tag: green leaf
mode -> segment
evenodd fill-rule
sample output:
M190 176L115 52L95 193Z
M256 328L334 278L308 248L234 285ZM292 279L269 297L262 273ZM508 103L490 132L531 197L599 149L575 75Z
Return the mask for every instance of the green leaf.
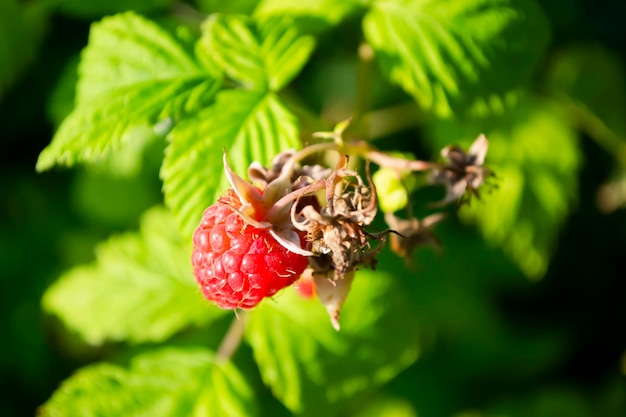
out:
M512 91L527 81L547 42L548 36L548 25L540 9L533 0L453 0L444 2L431 0L377 0L364 19L363 25L366 38L374 49L378 60L383 70L391 80L404 88L423 108L443 117L449 117L455 110L472 108L476 112L502 112L507 102L514 98Z
M114 236L98 247L96 253L97 259L94 264L77 267L67 272L45 292L42 305L46 311L56 314L71 329L79 333L88 343L96 345L108 341L119 341L124 340L135 343L165 340L176 332L190 325L202 325L224 313L205 301L197 289L193 278L189 252L183 247L173 220L167 211L162 208L154 208L145 213L141 221L140 233Z
M581 162L577 142L577 134L569 124L566 112L554 102L532 98L528 98L505 116L465 122L442 121L431 124L431 137L437 149L462 137L462 146L467 146L479 133L485 133L490 141L486 165L495 171L497 188L490 192L483 190L481 200L464 207L460 212L461 217L467 221L475 222L488 243L501 246L530 278L539 278L545 273L559 231L576 200L577 192L577 173Z
M153 22L132 12L128 12L103 19L93 24L90 32L88 46L83 50L79 70L80 79L77 88L77 104L84 104L102 93L147 81L163 81L199 77L205 74L188 50L187 40L173 35Z
M260 23L255 22L251 19L241 15L224 15L216 14L209 17L202 26L203 35L201 43L205 50L211 52L215 60L229 77L240 82L247 87L262 90L267 89L278 91L287 84L301 69L306 63L315 45L314 38L310 36L301 36L288 19L268 19Z
M79 68L79 80L76 91L76 108L61 125L49 146L43 150L37 163L38 171L47 169L55 164L72 165L78 162L94 162L131 140L133 129L147 127L154 128L157 133L167 132L171 124L204 107L211 102L221 82L203 69L188 52L184 44L153 23L132 13L126 13L103 19L92 27L88 46L83 52Z
M214 105L206 109L195 117L175 127L169 136L170 141L161 171L165 201L172 211L184 236L184 242L188 242L206 207L214 203L228 187L222 163L223 151L227 150L229 161L235 172L244 177L250 163L256 160L266 165L280 152L287 149L299 147L297 121L282 104L275 94L248 90L226 90L218 94Z
M258 414L253 391L239 371L230 363L216 363L213 353L200 348L175 349L169 348L138 355L132 359L128 368L106 363L89 366L80 370L66 381L42 407L39 412L42 417L73 416L91 417L144 416L158 417L223 416L253 416Z
M283 292L272 302L266 302L252 313L246 332L246 338L252 347L264 381L270 386L275 396L294 412L307 412L318 415L327 415L333 404L364 390L385 383L416 360L419 350L417 327L405 293L397 281L399 277L383 271L362 270L357 272L350 293L342 311L341 330L337 333L331 325L326 311L317 299L303 300L292 287Z
M564 95L596 116L610 129L617 135L626 141L626 120L624 116L626 112L626 80L624 76L624 64L620 59L618 55L600 45L575 45L564 49L556 53L549 71L547 82L554 93Z
M263 18L279 16L288 16L294 20L299 28L306 33L314 33L319 32L327 28L338 24L361 7L362 1L356 0L346 0L338 2L333 0L302 0L298 1L284 0L261 0L254 11L255 18Z

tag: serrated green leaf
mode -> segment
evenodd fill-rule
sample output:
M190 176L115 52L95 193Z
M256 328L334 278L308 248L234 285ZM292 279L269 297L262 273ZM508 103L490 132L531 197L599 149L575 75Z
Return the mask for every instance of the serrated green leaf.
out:
M228 76L248 87L261 90L267 89L278 91L283 87L297 74L307 61L315 45L314 38L310 36L301 36L296 28L286 19L269 19L259 23L243 15L224 15L216 14L209 17L202 26L203 34L201 43L206 50L211 52L215 60L223 69Z
M79 67L79 82L77 86L77 105L87 104L92 99L103 93L148 81L161 81L200 77L204 73L181 39L176 38L170 33L153 22L132 12L128 12L105 18L93 24L90 31L88 46L83 50Z
M438 122L431 124L431 138L438 149L463 137L461 145L466 146L482 131L486 134L490 142L486 165L495 171L497 188L490 192L483 190L481 200L464 207L460 212L462 218L476 223L487 241L502 248L521 268L530 278L539 278L545 273L559 230L575 202L577 193L577 172L581 164L577 141L577 134L569 124L566 112L554 102L528 98L504 117L476 120L472 122Z
M155 208L146 212L142 219L140 233L114 236L98 247L96 253L97 259L94 264L77 267L68 271L47 290L43 298L43 306L45 310L56 315L71 329L79 333L88 343L96 345L108 341L126 341L134 343L165 340L176 332L190 325L202 325L224 313L206 302L196 287L191 269L190 255L181 242L171 215L164 208Z
M264 381L270 386L275 396L294 412L314 412L322 416L338 401L388 381L416 359L419 351L418 330L405 294L392 274L382 271L363 270L357 272L348 298L342 311L341 330L337 333L331 325L327 313L318 300L304 300L291 288L283 292L272 302L266 302L252 313L246 332L246 338L252 347Z
M298 1L284 0L261 0L254 11L255 18L263 18L279 16L288 16L294 20L298 26L302 30L306 33L315 33L321 31L327 27L336 25L348 16L360 8L363 2L358 0L344 0L339 2L332 0L302 0Z
M167 132L172 123L181 119L210 103L221 81L201 67L182 44L153 23L132 13L126 13L104 19L93 25L88 46L83 52L79 68L79 80L76 92L77 106L61 125L49 146L43 150L37 163L38 171L47 169L55 164L72 165L78 162L95 162L129 141L131 132L136 128L148 127Z
M564 95L594 114L610 129L617 135L626 141L626 120L624 116L626 112L626 79L624 75L624 63L620 61L619 56L601 45L579 45L566 48L556 53L547 77L547 81L552 91L560 95Z
M168 125L210 102L216 91L217 83L213 80L203 80L201 76L188 79L159 81L151 81L119 89L112 93L99 96L88 104L77 107L64 121L56 133L51 144L42 151L37 162L36 170L41 171L51 168L55 164L71 166L79 162L96 162L117 150L133 137L137 129L155 128L160 120Z
M225 192L228 186L222 163L223 151L227 151L229 161L235 172L244 177L250 163L256 160L266 165L280 152L287 149L299 147L297 122L274 94L248 90L225 90L217 95L215 104L191 119L174 128L170 135L170 141L161 171L166 204L170 207L187 242L190 238L206 207L214 203L221 194Z
M525 82L530 75L547 42L548 36L548 25L540 9L533 0L454 0L445 2L430 0L377 0L373 5L363 21L365 36L374 49L380 65L391 80L401 86L416 99L421 106L441 117L448 117L457 109L469 110L471 106L500 113L512 97L511 92Z
M238 370L230 363L217 364L212 353L200 348L174 349L170 348L142 354L133 358L128 368L110 364L93 365L82 369L68 379L40 409L40 416L45 417L76 416L88 417L125 416L130 417L149 416L154 417L253 416L258 414L253 391Z

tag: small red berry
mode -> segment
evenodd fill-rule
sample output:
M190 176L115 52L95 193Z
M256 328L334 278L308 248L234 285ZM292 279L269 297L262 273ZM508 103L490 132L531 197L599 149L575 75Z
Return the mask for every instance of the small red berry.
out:
M238 196L232 189L216 203L205 210L200 224L194 233L193 240L194 247L192 257L195 277L205 297L223 309L250 308L255 306L265 297L271 297L278 291L296 281L307 265L307 257L293 252L278 243L268 228L258 228L246 222L237 211L242 205ZM256 220L262 221L263 212L255 212ZM305 242L301 237L300 246Z
M301 276L294 284L294 288L299 295L306 300L310 300L317 296L314 279L312 275L312 270L306 270ZM311 273L306 273L310 271Z

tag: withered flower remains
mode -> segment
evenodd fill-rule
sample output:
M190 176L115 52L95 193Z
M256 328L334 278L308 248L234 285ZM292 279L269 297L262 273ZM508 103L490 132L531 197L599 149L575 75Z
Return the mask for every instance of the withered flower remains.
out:
M447 164L438 168L432 169L431 180L434 183L443 183L446 187L446 197L437 205L444 205L460 199L466 195L468 199L473 195L479 197L478 189L484 183L486 178L492 175L492 171L483 166L488 148L488 141L485 135L480 135L470 146L469 152L465 152L462 148L456 145L448 146L441 150L441 155L447 160Z
M377 150L365 142L344 143L341 135L347 124L343 123L333 133L321 133L314 137L334 140L308 146L299 151L285 151L276 156L268 169L255 161L248 169L249 182L232 172L224 156L225 171L232 187L226 196L219 200L220 207L210 206L194 237L194 272L206 297L224 308L252 308L265 297L270 297L285 286L291 285L300 274L314 284L317 295L329 314L334 327L339 330L339 314L358 269L365 267L375 268L377 255L391 233L391 250L409 260L415 248L423 244L440 245L432 233L433 226L443 219L443 214L437 213L420 220L410 215L406 219L387 212L384 217L390 229L375 233L369 230L379 209L377 192L370 175L370 162L390 169L430 172L432 181L446 185L447 193L440 205L459 199L467 192L476 195L491 171L483 166L488 145L484 134L478 137L467 153L458 146L448 146L441 153L448 162L444 165L416 160L402 159ZM307 165L302 163L306 158L328 151L338 154L338 161L331 167L318 164ZM358 171L349 167L350 156L366 160L365 181ZM258 274L265 276L261 281Z

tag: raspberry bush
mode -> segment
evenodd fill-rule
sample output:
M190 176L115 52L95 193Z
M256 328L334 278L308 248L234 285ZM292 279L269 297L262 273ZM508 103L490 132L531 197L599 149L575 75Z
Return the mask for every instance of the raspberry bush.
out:
M49 335L56 351L91 362L66 378L37 411L40 416L197 416L536 415L609 415L626 403L615 395L624 384L617 377L598 379L609 394L599 394L571 385L553 392L551 384L567 372L558 369L575 344L567 331L544 323L529 330L509 316L508 306L517 305L527 323L525 298L553 268L576 203L584 148L579 133L615 155L616 173L598 192L598 207L609 212L623 204L623 135L619 63L610 52L590 46L550 47L550 22L536 0L403 1L399 0L290 2L281 0L116 2L37 0L24 4L10 0L0 8L0 20L7 29L56 21L53 16L90 22L89 34L68 61L48 102L55 133L36 161L37 172L68 166L75 182L69 199L87 232L67 235L57 247L72 265L49 286L41 299ZM36 48L41 29L30 39L21 28L0 39L0 64L6 51L12 51L0 76L0 93ZM83 265L91 241L105 236L91 262ZM611 355L610 375L618 374L622 345ZM39 201L37 216L64 219ZM589 81L592 73L618 74L611 85L602 77ZM573 399L584 403L571 412Z

